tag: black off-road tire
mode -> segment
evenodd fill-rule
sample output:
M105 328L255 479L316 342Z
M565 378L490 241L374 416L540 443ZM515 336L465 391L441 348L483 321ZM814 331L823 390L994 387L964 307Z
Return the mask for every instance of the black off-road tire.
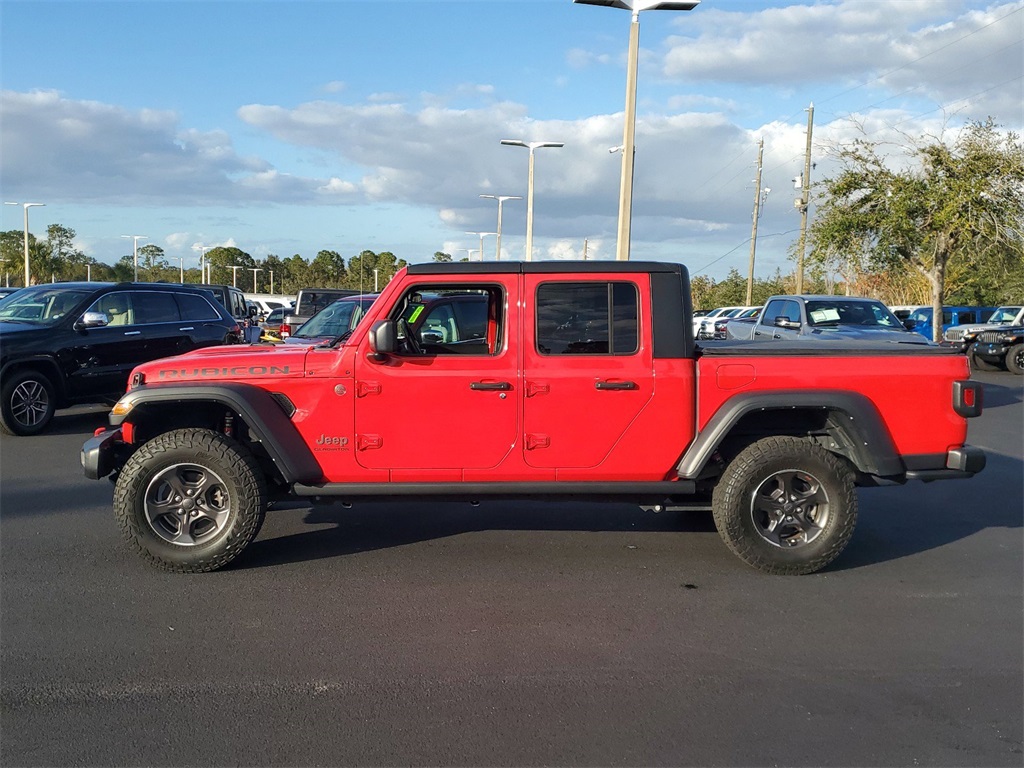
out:
M855 528L858 510L853 473L843 460L807 440L786 436L763 438L745 448L727 467L713 493L713 513L716 526L726 545L746 563L763 572L778 575L801 575L815 572L832 562L845 548ZM779 514L779 521L773 532L769 530L768 517ZM773 491L782 498L774 502L767 491ZM773 543L773 536L782 539Z
M1016 344L1008 349L1005 359L1005 363L1007 370L1016 375L1024 375L1024 344Z
M12 375L0 389L0 431L8 435L29 436L38 434L44 430L52 420L56 406L54 386L46 375L34 370L26 370Z
M971 369L986 372L998 371L1002 368L997 362L990 362L978 356L973 351L967 352Z
M266 479L253 456L236 442L211 429L178 429L159 435L143 445L131 456L118 476L114 496L114 512L126 541L154 566L166 571L182 573L208 572L221 568L236 558L257 535L263 523L267 506ZM179 514L172 499L160 493L174 482L181 489L194 480L196 489L213 488L222 521L187 545L172 542L172 533L162 522ZM165 510L166 514L153 521L154 510Z

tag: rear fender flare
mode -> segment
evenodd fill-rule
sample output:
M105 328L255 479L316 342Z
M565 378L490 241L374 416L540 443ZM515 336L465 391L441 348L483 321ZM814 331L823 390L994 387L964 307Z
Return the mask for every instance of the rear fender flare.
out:
M731 431L744 416L758 411L823 410L846 417L840 427L850 438L851 460L860 472L881 477L903 476L906 469L883 419L872 401L864 395L855 392L822 390L818 391L801 390L740 394L726 401L712 417L683 455L677 466L680 478L696 478Z
M249 384L238 382L226 382L221 384L183 385L155 385L139 387L126 393L119 401L122 407L129 407L125 416L110 415L110 421L113 426L118 426L134 414L145 410L147 406L172 404L184 407L204 402L216 403L238 414L246 422L252 435L260 441L287 483L314 483L322 480L323 472L315 457L294 425L281 402L270 392Z

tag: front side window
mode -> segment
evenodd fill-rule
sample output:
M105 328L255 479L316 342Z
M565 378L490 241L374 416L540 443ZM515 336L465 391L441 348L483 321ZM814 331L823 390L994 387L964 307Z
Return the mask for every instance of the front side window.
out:
M537 289L535 330L537 350L542 355L626 355L636 353L639 348L638 325L638 290L632 282L587 282L583 283L553 282L541 284Z
M66 316L90 294L93 290L70 289L51 284L19 290L6 299L0 311L0 320L30 324L50 325Z
M398 303L392 315L398 322L399 353L413 355L496 355L500 350L505 313L504 306L504 292L499 286L453 285L421 285L407 292Z
M107 326L122 326L135 324L134 311L134 301L130 292L120 291L106 294L102 296L88 308L87 312L95 312L107 315Z

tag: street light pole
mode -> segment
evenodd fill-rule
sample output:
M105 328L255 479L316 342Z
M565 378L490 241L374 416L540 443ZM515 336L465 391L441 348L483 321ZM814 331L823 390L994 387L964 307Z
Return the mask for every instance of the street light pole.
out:
M257 282L257 273L264 271L260 268L248 268L254 273L253 278L253 293L258 293Z
M184 284L184 278L183 261L184 261L183 257L170 257L173 258L177 258L179 261L179 269L180 275L179 279L182 284Z
M635 145L634 141L639 39L639 12L646 10L693 10L701 0L690 0L683 2L671 2L655 0L574 0L575 3L606 6L630 10L632 14L627 63L627 79L625 109L625 121L623 137L617 239L616 260L629 260L631 228L631 214Z
M558 148L563 147L565 143L551 142L526 142L519 140L506 140L499 142L504 145L528 147L529 151L527 209L525 261L532 261L533 225L534 173L535 149L547 147Z
M520 196L498 196L486 194L480 194L480 198L493 199L498 201L496 236L496 260L500 261L501 247L502 215L502 209L503 203L507 200L517 200L523 198Z
M270 294L273 295L274 293L274 270L268 270L270 277Z
M237 287L237 270L245 268L240 265L229 265L229 268L232 269L233 277L233 287Z
M480 261L484 260L483 240L485 236L496 235L496 232L466 232L466 234L479 235L480 239L480 246L479 250L480 256Z
M134 269L134 281L138 283L138 243L139 239L148 239L148 236L130 235L123 235L120 237L124 238L133 239Z
M205 255L207 250L211 250L214 246L205 246L201 244L194 244L191 249L200 251L200 263L199 261L201 272L200 283L208 283L209 281L207 273L208 271L208 266Z
M25 287L29 286L30 280L29 235L29 229L28 208L33 207L46 206L41 203L28 203L8 202L4 201L6 205L22 205L24 209L24 259Z

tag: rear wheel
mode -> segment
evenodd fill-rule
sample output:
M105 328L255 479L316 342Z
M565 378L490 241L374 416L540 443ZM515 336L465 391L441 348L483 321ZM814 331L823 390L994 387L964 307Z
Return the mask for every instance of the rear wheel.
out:
M114 510L123 533L128 542L154 565L164 570L179 572L205 572L221 568L236 558L257 535L264 519L267 502L265 479L254 458L238 444L218 432L204 429L180 429L160 435L146 443L132 455L119 475L114 496Z
M779 436L762 439L744 449L727 467L713 494L713 513L717 529L728 547L745 562L763 572L782 575L797 575L815 572L833 561L844 549L853 533L857 516L857 503L852 472L839 458L818 446L800 438Z
M1006 366L1008 370L1016 375L1024 375L1024 344L1018 344L1011 347L1007 352L1005 360Z
M52 419L55 409L55 395L54 388L49 379L42 373L30 370L16 374L3 384L0 407L0 430L9 435L26 436L38 434L46 428Z

